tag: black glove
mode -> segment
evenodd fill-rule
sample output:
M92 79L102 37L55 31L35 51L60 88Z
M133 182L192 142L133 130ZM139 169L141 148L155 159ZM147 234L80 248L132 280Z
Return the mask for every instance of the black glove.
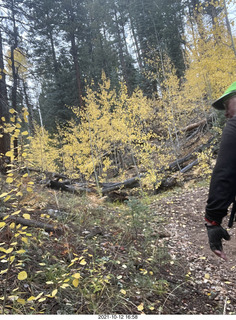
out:
M226 240L230 240L230 236L228 232L223 228L220 226L213 226L215 225L210 226L206 224L208 235L210 247L212 251L219 250L219 251L223 251L222 242L222 238Z

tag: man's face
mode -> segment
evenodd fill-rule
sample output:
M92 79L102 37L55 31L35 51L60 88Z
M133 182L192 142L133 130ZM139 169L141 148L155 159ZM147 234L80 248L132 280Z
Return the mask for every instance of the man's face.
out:
M231 118L235 116L236 114L236 96L234 96L225 101L224 105L225 107L225 114L226 118Z

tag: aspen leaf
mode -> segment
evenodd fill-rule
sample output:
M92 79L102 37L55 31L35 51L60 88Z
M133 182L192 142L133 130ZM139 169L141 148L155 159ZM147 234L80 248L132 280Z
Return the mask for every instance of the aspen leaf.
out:
M46 298L44 297L42 298L41 298L37 301L42 302L46 300Z
M7 273L8 269L7 267L7 269L0 271L0 274L4 274Z
M28 244L28 239L26 237L22 237L21 240L26 244Z
M35 300L39 299L43 294L43 292L39 293L41 294L37 294L39 295L36 297L35 296Z
M28 173L25 173L23 176L24 178L27 177L28 177Z
M51 296L51 297L55 297L58 291L58 289L56 289L52 291Z
M0 222L0 228L4 227L6 224L5 222Z
M33 190L31 187L27 187L27 191L30 193L34 191Z
M138 311L143 311L144 307L144 304L142 303L137 307Z
M75 288L77 288L79 284L79 280L75 278L72 283Z
M4 193L0 195L0 198L5 197L7 194L8 196L8 193Z
M18 298L17 301L19 303L23 305L25 305L26 302L25 299Z
M204 278L205 276L205 279L209 280L210 279L210 275L208 273L206 274L205 274Z
M18 276L18 280L22 281L23 280L27 279L27 273L24 271L23 271L19 273Z
M15 229L15 224L16 223L12 222L9 227L11 228L9 229L13 229L11 230Z
M9 177L6 179L6 183L10 183L9 184L13 182L13 178Z
M86 259L82 259L80 262L80 265L86 265L88 263L84 260Z
M27 299L28 302L33 301L36 299L35 296L32 296Z
M66 283L65 283L60 286L60 287L64 289L68 287L70 287L70 285Z
M6 121L5 117L1 117L1 119L4 123Z
M3 202L7 202L11 197L9 194L3 201Z
M28 220L32 219L31 218L29 214L23 214L23 217Z
M22 210L18 210L13 213L10 215L18 215L21 211Z
M126 295L126 291L123 289L121 289L120 292L125 295Z
M12 252L13 250L13 248L10 248L6 250L5 253L8 254Z
M76 273L71 276L74 277L76 279L80 279L80 273Z
M15 113L15 111L12 107L9 111L11 114Z
M23 137L24 136L29 134L27 133L29 132L26 131L22 132Z
M26 251L22 249L15 252L18 254L22 254L26 252Z

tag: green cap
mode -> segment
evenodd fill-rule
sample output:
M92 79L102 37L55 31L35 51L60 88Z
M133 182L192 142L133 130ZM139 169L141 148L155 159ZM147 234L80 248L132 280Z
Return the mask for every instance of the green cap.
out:
M235 82L231 84L226 90L223 95L212 104L213 107L219 110L224 110L224 105L223 103L232 96L236 95L236 82Z

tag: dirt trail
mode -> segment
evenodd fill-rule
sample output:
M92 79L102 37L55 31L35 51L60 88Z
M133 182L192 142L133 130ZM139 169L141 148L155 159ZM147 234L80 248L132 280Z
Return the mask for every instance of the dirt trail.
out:
M170 253L173 259L172 263L175 268L172 274L179 274L179 279L188 279L187 283L177 283L173 287L173 292L167 299L165 313L174 313L173 309L177 309L175 313L202 314L236 314L236 222L233 228L229 232L231 235L231 241L224 243L225 251L230 261L225 262L214 255L209 248L207 236L204 223L204 211L208 192L208 188L203 187L187 190L172 196L168 200L165 198L158 202L156 214L164 215L169 218L169 223L165 227L170 236L167 241ZM227 225L228 221L228 217L224 219L223 226Z

